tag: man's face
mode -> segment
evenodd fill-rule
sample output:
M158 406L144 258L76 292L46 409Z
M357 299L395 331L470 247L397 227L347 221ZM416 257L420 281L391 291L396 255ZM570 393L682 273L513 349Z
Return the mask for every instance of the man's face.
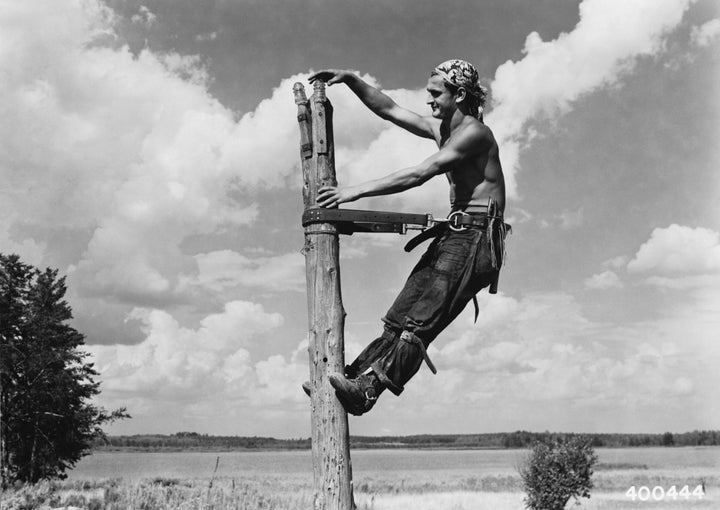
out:
M429 78L426 89L428 93L426 102L431 108L433 117L440 119L450 118L457 108L456 99L456 94L453 93L446 87L445 82L440 76L434 75Z

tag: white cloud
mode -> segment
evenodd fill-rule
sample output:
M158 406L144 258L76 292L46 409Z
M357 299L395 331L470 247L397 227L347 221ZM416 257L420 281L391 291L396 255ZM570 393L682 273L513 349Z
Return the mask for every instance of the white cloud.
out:
M630 258L624 255L619 255L621 256L614 257L603 262L603 267L606 267L614 269L626 268L629 259Z
M169 398L187 398L187 390L199 395L207 392L209 386L220 386L230 380L235 380L248 369L250 360L248 349L257 335L266 333L282 324L282 317L278 314L267 314L261 306L249 302L237 301L226 304L223 313L209 315L202 320L197 330L182 327L168 312L138 309L133 314L134 319L142 321L146 339L138 345L90 346L104 379L105 392L136 392L146 396L154 391L162 391Z
M693 27L691 35L692 41L697 45L703 47L708 46L717 40L720 35L720 18L715 18L698 27Z
M144 51L134 58L126 48L113 49L90 43L99 35L113 34L113 12L96 2L67 3L48 1L14 4L5 11L1 44L14 50L0 53L0 64L6 69L7 91L0 100L6 119L1 129L0 175L13 191L0 206L4 217L22 217L27 224L89 230L92 234L82 256L70 269L80 292L133 304L175 299L194 260L180 249L183 240L194 234L212 234L253 222L258 214L252 191L299 184L297 125L277 119L293 119L297 111L291 96L292 84L307 77L299 74L282 81L256 109L235 122L234 114L207 93L207 74L197 57ZM574 31L546 44L533 35L528 38L525 59L499 67L493 88L498 102L490 122L502 139L511 195L517 158L509 148L516 145L526 121L541 112L564 111L578 96L613 80L628 58L657 50L660 35L675 24L685 7L655 2L650 10L643 2L599 7L596 0L586 0L581 6L582 19ZM418 162L435 150L432 142L415 137L374 117L348 89L340 85L327 91L334 103L338 178L344 184L373 178ZM399 196L375 198L357 206L442 214L447 210L447 187L441 178ZM423 112L425 91L396 90L387 92L401 104ZM43 246L43 239L28 237L9 240L31 252ZM619 11L624 21L609 32L604 29ZM575 216L562 220L568 225L581 221ZM145 8L142 19L151 20L153 15ZM33 190L34 200L26 200L26 190ZM53 20L63 18L62 28Z
M621 288L624 286L616 273L610 270L607 270L600 273L593 275L584 281L586 288L602 290L612 288Z
M153 14L147 6L141 5L137 14L136 14L131 17L131 22L144 25L148 28L155 24L157 17L154 13Z
M221 291L227 288L240 287L260 288L265 290L281 292L296 291L305 291L305 262L303 256L299 253L293 253L276 256L249 258L238 253L227 250L194 255L198 265L198 272L196 278L189 279L188 283L202 286L214 291Z
M662 425L668 427L691 427L693 423L712 423L719 415L700 404L711 397L713 389L720 381L715 367L720 355L715 338L720 319L719 301L694 295L680 305L676 303L657 311L661 319L650 321L638 320L620 324L590 320L574 297L563 293L533 293L518 299L497 295L480 294L481 317L477 325L472 324L471 314L465 313L430 347L430 354L440 372L435 377L424 367L405 390L403 412L421 416L429 402L442 402L449 410L455 404L479 409L480 415L489 411L504 414L503 407L509 404L524 415L537 415L536 427L594 430L646 427L647 415L640 419L635 416L639 409L654 416L664 416L668 405L685 413ZM587 415L547 414L549 408L587 410ZM509 426L517 426L519 418L515 417ZM621 416L627 416L629 425L624 425Z
M255 355L258 343L281 328L282 317L250 302L230 301L221 312L207 316L193 329L182 314L156 309L199 288L224 296L239 288L273 292L303 289L303 260L299 254L252 250L259 241L249 239L242 253L227 250L188 252L184 240L242 229L258 217L257 191L298 185L298 138L291 84L307 79L305 74L284 79L255 110L238 118L207 92L208 74L197 57L144 51L134 57L127 48L109 48L93 42L99 36L113 36L114 14L99 2L4 1L0 10L0 61L4 83L0 104L5 120L0 126L0 177L5 185L0 203L0 243L40 266L52 232L65 229L83 233L81 245L73 246L72 281L102 318L98 303L103 300L146 305L132 316L143 324L146 339L135 345L91 346L104 382L102 399L111 407L128 404L139 429L175 431L184 417L214 432L213 417L223 414L228 421L252 418L268 430L279 411L285 424L306 401L296 385L308 374L302 345L290 355ZM704 365L692 371L692 352L709 352L710 332L717 332L717 294L694 279L717 275L717 234L707 230L675 226L657 230L627 268L667 286L693 285L692 300L667 314L662 324L637 322L627 327L593 323L571 297L563 294L535 294L516 299L505 296L481 297L483 308L479 326L453 325L446 337L453 340L430 348L445 367L444 384L423 386L423 400L479 402L507 392L544 402L552 398L663 403L662 394L685 395L688 391L717 387L716 379ZM547 43L529 35L523 60L499 67L493 87L498 104L487 119L501 141L510 194L516 193L516 174L529 120L542 114L553 116L567 111L583 95L615 82L636 56L651 54L660 48L661 35L677 23L688 2L602 2L586 0L581 5L582 20L573 31ZM415 163L435 150L432 142L416 138L375 118L345 86L328 90L334 105L338 179L353 184ZM447 187L441 178L404 195L367 200L372 207L442 214L447 208ZM418 111L424 110L424 91L387 91L402 104ZM566 226L581 222L583 209L566 212ZM609 270L589 285L616 285ZM351 245L344 255L362 256L366 246ZM617 259L604 267L620 269L627 259ZM530 215L518 209L521 222Z
M532 293L517 299L502 295L479 294L481 313L477 326L472 324L472 315L468 310L428 349L441 373L433 377L424 368L406 390L406 412L420 416L427 411L427 402L455 403L480 409L491 408L499 413L495 420L507 420L505 426L518 426L515 414L498 409L498 395L509 395L503 401L519 412L544 416L535 426L550 428L571 428L587 430L632 430L647 426L649 415L662 420L664 429L680 429L712 425L719 415L702 403L713 398L712 391L720 382L717 365L720 361L717 333L720 329L720 235L709 229L672 225L654 231L633 258L619 256L602 263L605 267L645 276L647 281L674 291L673 299L666 303L660 301L650 317L619 322L591 320L575 297L564 293ZM613 270L608 269L585 280L585 287L595 289L617 288L619 298L626 301L652 299L655 290L646 286L626 285ZM669 420L665 411L669 402L682 411ZM588 418L566 414L566 409L586 409ZM547 408L564 409L559 414L543 415ZM636 417L641 409L644 417Z
M205 41L212 41L216 40L219 34L219 31L212 31L214 32L199 34L195 37L196 41L202 42Z
M584 221L584 211L582 206L573 211L569 210L565 210L558 215L560 222L560 227L565 230L568 230L580 227Z
M497 305L492 305L498 296L490 296L482 300L484 323L466 329L458 338L438 347L437 366L459 370L457 384L471 388L482 387L479 398L486 398L499 392L512 394L516 397L543 401L565 399L581 401L591 396L595 398L599 395L608 400L627 393L627 380L643 375L634 372L642 355L642 346L630 347L625 352L613 352L606 349L599 340L603 337L600 324L595 324L584 317L581 309L569 294L532 294L519 301L503 297ZM635 397L648 400L659 397L659 389L644 384ZM453 391L443 391L443 398L465 398L463 393L452 397Z
M23 262L33 265L38 266L42 263L43 258L46 247L44 243L38 242L33 239L26 238L19 242L15 241L10 235L8 231L9 227L18 217L14 214L5 218L5 222L0 223L0 245L4 254L22 254Z
M720 273L720 233L701 227L691 227L674 224L668 227L654 229L649 240L642 245L635 256L628 264L628 271L634 273L651 273L655 276L675 278L698 275L715 275Z
M649 239L641 245L634 257L619 256L604 262L603 267L611 268L585 279L585 287L592 289L623 288L623 283L615 270L626 268L629 275L644 277L644 282L658 287L680 290L688 289L703 293L703 289L720 288L720 233L703 227L692 227L673 224L667 227L654 229Z
M4 218L16 218L43 231L63 227L93 232L81 258L71 268L78 286L88 292L130 301L173 293L178 270L189 262L178 247L187 235L215 232L231 225L240 226L253 220L257 212L251 198L243 199L227 194L234 186L257 181L247 169L257 168L252 158L238 161L227 156L236 140L248 137L231 113L207 93L204 71L196 58L174 54L156 55L145 50L134 58L126 47L114 49L91 43L97 35L112 32L113 12L94 2L46 2L16 3L4 13L0 47L13 49L0 54L5 83L1 104L6 119L0 130L0 175L10 190L0 205ZM18 244L32 242L33 237L15 239ZM34 239L36 245L42 245L43 239Z
M307 377L308 369L303 354L307 352L307 340L301 342L290 358L274 355L255 361L251 353L253 345L278 328L283 322L282 315L266 312L261 305L243 301L227 303L222 312L206 316L195 330L181 326L175 318L165 311L136 309L133 316L143 323L146 339L138 345L88 346L103 380L100 402L108 406L127 405L131 414L139 417L140 424L167 431L177 430L178 424L193 414L192 425L219 433L232 431L233 423L227 420L217 420L217 416L253 413L265 408L285 405L290 413L306 400L299 385ZM163 401L163 405L154 408L153 402Z
M114 13L97 2L49 2L16 3L4 8L0 47L14 49L0 53L0 65L4 69L5 91L0 101L6 120L0 128L0 176L7 185L0 207L4 219L3 234L8 246L33 262L41 263L46 243L40 233L62 228L88 232L81 256L67 269L79 294L138 305L176 300L196 262L180 248L184 240L196 234L213 235L254 222L258 212L253 193L259 188L277 187L297 180L297 129L290 85L303 77L289 77L256 109L235 122L234 114L207 93L207 73L197 57L144 51L134 58L126 47L114 49L91 43L99 35L113 33ZM34 229L12 227L19 222ZM146 9L142 18L154 19Z
M577 100L601 87L616 83L622 74L629 71L638 57L655 54L662 49L662 37L678 24L689 4L689 0L647 0L628 2L621 0L584 0L580 5L580 20L572 32L560 34L554 41L543 41L535 31L526 38L523 58L517 62L508 61L498 68L491 86L494 108L487 116L488 125L492 128L501 146L501 153L510 195L517 194L517 171L519 167L519 152L532 136L533 131L526 128L530 120L541 115L551 119L569 111Z

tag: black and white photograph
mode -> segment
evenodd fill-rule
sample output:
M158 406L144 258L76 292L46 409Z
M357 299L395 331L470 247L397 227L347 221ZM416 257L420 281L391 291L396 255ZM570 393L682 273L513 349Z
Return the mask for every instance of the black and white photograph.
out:
M0 0L0 509L475 510L687 510L720 508L720 45L720 3L712 0Z

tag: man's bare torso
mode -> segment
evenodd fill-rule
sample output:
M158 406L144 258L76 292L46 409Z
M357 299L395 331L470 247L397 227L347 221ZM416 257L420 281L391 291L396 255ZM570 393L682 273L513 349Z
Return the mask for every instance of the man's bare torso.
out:
M468 212L486 212L489 198L493 199L498 205L500 212L504 211L505 203L505 186L504 177L500 163L498 146L490 129L478 120L468 117L451 132L450 128L445 129L439 123L435 133L435 138L439 148L443 148L453 136L473 123L478 124L483 137L488 137L490 143L486 144L488 148L480 151L476 154L470 155L456 168L446 173L450 187L450 204L452 210L462 210Z

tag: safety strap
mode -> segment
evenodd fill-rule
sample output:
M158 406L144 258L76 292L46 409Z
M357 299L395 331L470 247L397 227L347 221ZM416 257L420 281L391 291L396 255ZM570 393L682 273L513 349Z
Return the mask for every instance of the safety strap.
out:
M396 384L389 378L378 361L371 364L371 368L378 378L382 384L390 390L394 394L398 396L401 394L404 389L404 387Z
M429 368L433 374L437 374L437 370L428 355L424 342L412 332L405 329L401 334L400 339L408 343L418 346L420 350L424 360Z
M408 241L404 247L404 251L409 252L425 241L429 239L439 237L447 230L448 226L446 223L438 223L432 227L425 230Z

